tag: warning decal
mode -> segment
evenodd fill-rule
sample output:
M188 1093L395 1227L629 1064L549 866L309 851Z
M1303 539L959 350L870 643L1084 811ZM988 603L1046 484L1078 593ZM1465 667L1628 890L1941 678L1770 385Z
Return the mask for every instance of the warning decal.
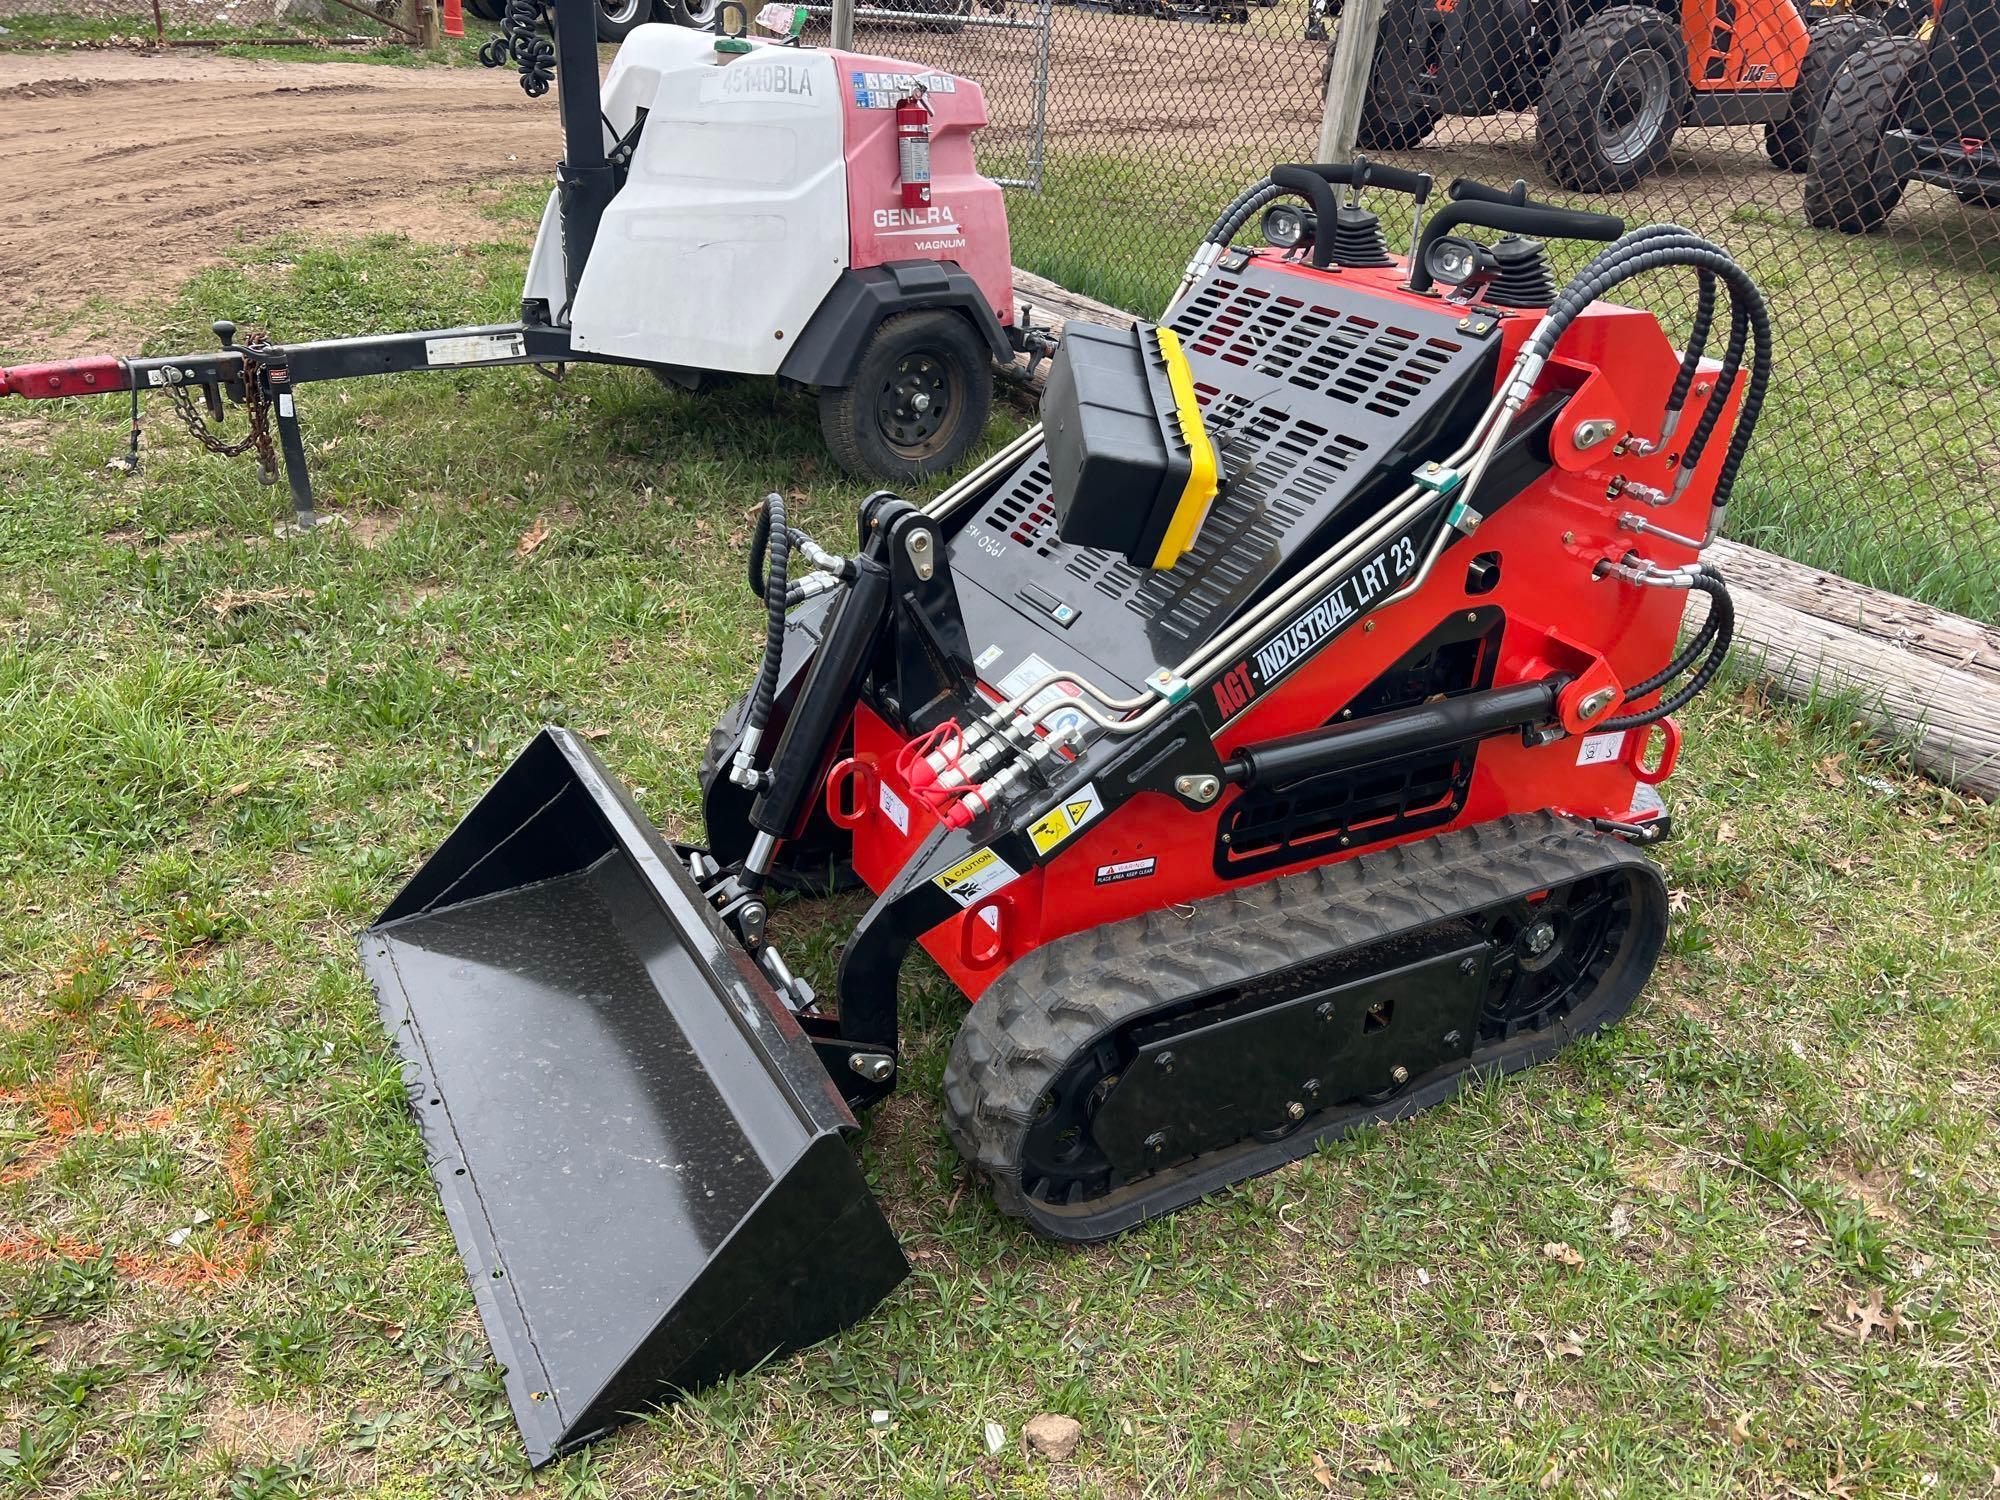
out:
M1580 742L1576 764L1580 767L1605 763L1618 759L1623 750L1625 737L1622 730L1585 736Z
M1104 885L1151 876L1156 870L1157 862L1156 858L1149 857L1109 864L1098 867L1095 873L1095 884Z
M1029 827L1030 839L1038 853L1047 854L1102 813L1103 805L1094 784L1090 783L1068 795Z
M935 884L962 907L974 905L1014 881L1020 873L991 849L980 849L962 859L934 878Z

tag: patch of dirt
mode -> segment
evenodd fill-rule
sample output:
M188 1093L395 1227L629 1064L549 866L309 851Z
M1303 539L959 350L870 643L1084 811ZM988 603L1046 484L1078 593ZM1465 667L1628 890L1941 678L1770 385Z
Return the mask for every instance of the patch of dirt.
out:
M496 230L462 189L503 176L548 177L561 140L552 97L529 101L506 79L482 70L408 70L337 63L277 63L180 53L93 52L64 58L71 76L48 78L48 61L31 55L0 55L0 157L32 175L35 191L0 198L0 284L8 288L0 319L11 344L94 295L129 301L164 294L236 244L291 230L325 234L398 233L426 242L460 243L491 238Z
M310 1413L288 1407L269 1405L245 1406L224 1398L204 1415L205 1451L216 1455L227 1454L240 1459L255 1459L289 1455L313 1446L323 1429L320 1419Z

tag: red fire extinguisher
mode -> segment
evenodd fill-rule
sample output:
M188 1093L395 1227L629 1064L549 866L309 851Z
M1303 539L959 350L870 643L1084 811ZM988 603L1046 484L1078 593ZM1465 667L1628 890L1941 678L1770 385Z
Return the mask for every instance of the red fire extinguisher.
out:
M931 141L930 112L925 100L926 89L918 83L911 93L897 103L895 125L899 156L899 177L901 188L901 204L906 209L926 207L931 203Z

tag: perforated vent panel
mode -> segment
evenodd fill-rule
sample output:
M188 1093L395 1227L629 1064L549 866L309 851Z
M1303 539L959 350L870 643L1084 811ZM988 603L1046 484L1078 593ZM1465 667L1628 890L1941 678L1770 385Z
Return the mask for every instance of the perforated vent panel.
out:
M953 550L956 568L1006 596L1005 575L1020 569L1091 617L1092 639L1140 625L1145 655L1168 664L1205 639L1280 572L1362 522L1433 448L1456 441L1491 392L1490 345L1460 332L1451 316L1395 306L1368 294L1253 263L1239 273L1213 272L1180 306L1171 323L1182 339L1226 482L1192 549L1171 571L1136 568L1117 554L1066 544L1057 537L1046 454L1039 451L1009 478L969 528L989 542ZM1140 664L1137 655L1118 651L1123 666Z

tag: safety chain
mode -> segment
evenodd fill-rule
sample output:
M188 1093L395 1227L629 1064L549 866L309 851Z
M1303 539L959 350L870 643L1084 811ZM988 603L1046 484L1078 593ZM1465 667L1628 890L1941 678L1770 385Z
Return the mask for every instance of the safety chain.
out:
M246 361L243 379L244 404L250 428L241 440L230 444L213 432L184 384L167 385L168 394L181 420L194 440L207 451L221 457L232 458L254 449L258 456L261 483L274 483L278 472L278 462L269 426L269 406L258 370Z

